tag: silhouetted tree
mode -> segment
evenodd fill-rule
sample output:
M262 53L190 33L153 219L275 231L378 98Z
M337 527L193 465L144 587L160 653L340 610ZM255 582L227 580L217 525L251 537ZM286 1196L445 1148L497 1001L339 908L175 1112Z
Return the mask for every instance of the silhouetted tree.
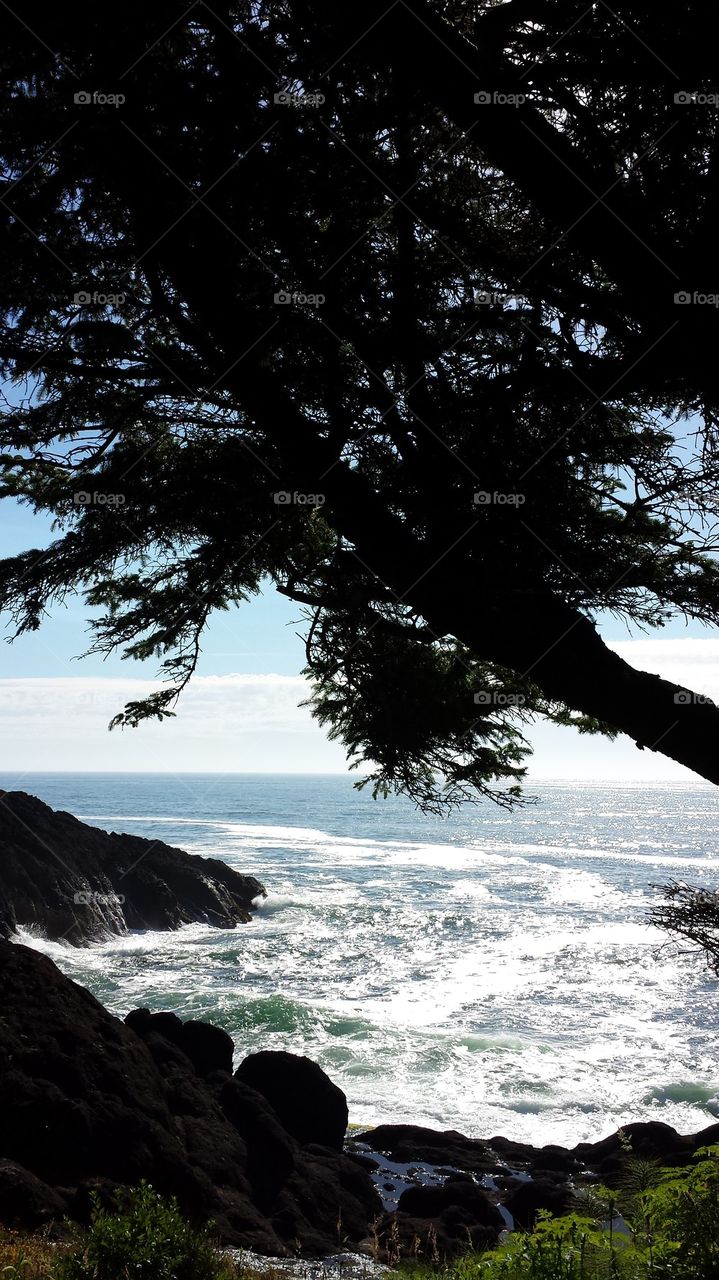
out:
M307 610L307 664L315 713L347 746L353 762L372 761L378 790L401 789L429 808L479 793L512 803L523 773L525 721L537 714L588 731L621 732L719 782L719 709L655 675L635 670L604 645L593 622L601 611L653 628L674 614L715 624L719 617L716 547L719 475L716 451L718 310L705 299L716 287L716 100L706 80L708 5L631 5L631 14L559 0L331 5L322 0L281 4L159 2L106 8L81 2L61 14L29 2L18 17L2 9L4 27L1 364L12 387L0 425L5 491L57 516L58 540L0 563L0 600L21 630L39 626L49 601L78 588L105 614L96 625L97 648L160 658L167 684L117 717L123 725L166 714L194 670L208 615L251 596L266 578Z
M650 922L671 935L681 948L681 943L688 943L691 951L698 949L703 952L706 962L715 975L719 976L719 890L714 890L689 886L684 882L672 881L662 889L665 898L650 910Z

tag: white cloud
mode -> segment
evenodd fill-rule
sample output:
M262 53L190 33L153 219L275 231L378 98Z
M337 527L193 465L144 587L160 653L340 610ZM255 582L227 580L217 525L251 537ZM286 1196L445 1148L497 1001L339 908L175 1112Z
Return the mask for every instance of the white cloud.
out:
M107 731L108 722L130 700L140 698L158 687L156 681L110 677L45 677L0 679L0 724L3 730L0 748L0 769L79 770L299 771L343 771L346 765L342 748L328 742L326 736L312 719L308 709L297 706L309 693L303 677L268 674L232 674L221 676L198 676L187 688L172 720L147 722L136 729Z
M530 765L531 776L537 779L558 778L593 780L700 782L696 774L657 752L638 749L629 738L622 736L613 742L603 738L582 736L576 731L545 724L536 728L531 735L536 753ZM681 638L609 641L608 646L632 666L650 672L696 692L711 697L719 703L719 640Z
M45 677L0 679L0 770L35 770L285 772L342 772L347 768L342 746L332 743L300 703L309 693L303 677L273 674L228 674L196 677L181 700L174 720L146 723L136 730L107 732L108 722L128 700L138 698L158 687L156 681L113 677ZM638 750L627 737L613 743L549 725L538 725L530 734L536 749L530 775L537 778L696 780L696 776L657 753ZM610 646L633 666L655 673L719 701L719 640L688 639L615 641Z
M632 666L657 674L678 684L686 684L696 692L719 698L719 640L705 639L680 638L676 639L653 639L610 642L610 647Z

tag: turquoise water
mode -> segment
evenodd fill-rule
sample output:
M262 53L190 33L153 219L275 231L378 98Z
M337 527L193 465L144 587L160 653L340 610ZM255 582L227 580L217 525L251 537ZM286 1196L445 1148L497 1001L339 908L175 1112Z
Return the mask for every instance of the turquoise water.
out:
M342 776L3 774L0 787L23 789L104 829L127 831L220 859L263 880L270 894L251 924L227 933L193 925L174 934L138 934L81 951L25 936L121 1016L139 1004L217 1020L234 1035L239 1057L258 1048L286 1048L319 1061L348 1094L351 1122L405 1121L538 1142L595 1139L629 1120L655 1118L690 1132L712 1122L719 1111L718 986L699 961L678 958L644 922L653 884L676 878L719 886L719 794L709 786L538 784L538 803L512 815L486 804L443 820L424 817L404 801L374 802Z

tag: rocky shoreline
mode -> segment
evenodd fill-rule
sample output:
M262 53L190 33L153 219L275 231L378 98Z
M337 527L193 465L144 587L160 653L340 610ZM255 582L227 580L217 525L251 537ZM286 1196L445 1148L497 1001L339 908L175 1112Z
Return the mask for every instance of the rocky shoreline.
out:
M0 1225L13 1229L62 1231L64 1219L88 1223L93 1192L108 1206L119 1189L147 1180L161 1193L175 1196L188 1218L214 1222L222 1244L273 1257L332 1257L348 1249L390 1262L405 1256L441 1260L497 1243L506 1229L531 1228L540 1209L557 1215L569 1210L582 1188L598 1182L617 1187L632 1156L666 1166L688 1165L699 1148L719 1141L719 1123L686 1137L663 1123L636 1123L595 1143L537 1148L501 1137L482 1140L400 1123L348 1134L347 1098L316 1063L282 1051L251 1053L233 1071L234 1043L221 1027L137 1008L122 1021L108 1013L92 994L65 976L43 953L9 940L21 924L77 945L135 928L171 929L193 920L227 928L249 920L253 902L265 892L259 881L236 873L219 861L192 856L156 841L102 832L19 791L0 795Z
M20 791L0 793L0 936L8 938L21 927L37 930L50 939L80 946L135 929L172 930L188 923L202 923L225 929L250 921L254 902L267 895L263 885L253 877L240 875L219 860L192 855L156 840L103 831L78 820L68 813L54 810L32 795Z
M611 1185L621 1177L629 1152L668 1165L686 1165L698 1148L719 1140L719 1123L688 1137L661 1123L634 1124L598 1143L536 1148L499 1137L483 1140L406 1125L385 1125L346 1137L347 1105L343 1092L310 1060L271 1050L248 1056L233 1073L233 1041L226 1031L208 1024L139 1009L120 1022L38 951L4 940L0 942L0 1225L25 1229L61 1225L64 1217L87 1222L93 1190L108 1204L118 1189L148 1179L161 1193L174 1195L190 1218L214 1221L222 1243L278 1257L332 1255L349 1248L382 1259L408 1255L448 1258L468 1248L492 1246L506 1228L531 1226L539 1209L565 1213L580 1186L601 1180Z

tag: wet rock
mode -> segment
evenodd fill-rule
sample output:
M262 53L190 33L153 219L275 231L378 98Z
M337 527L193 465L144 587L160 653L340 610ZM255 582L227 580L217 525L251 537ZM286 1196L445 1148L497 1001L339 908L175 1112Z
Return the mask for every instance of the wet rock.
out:
M306 1255L336 1253L339 1238L353 1245L366 1238L380 1205L368 1173L348 1156L324 1146L301 1145L286 1129L268 1099L228 1073L228 1038L202 1032L172 1016L135 1011L128 1025L111 1016L88 992L62 975L46 955L0 939L0 1222L30 1228L66 1213L86 1221L93 1189L110 1203L113 1190L148 1180L162 1193L176 1196L186 1215L196 1220L214 1220L221 1241L281 1257L299 1246Z
M540 1210L544 1210L555 1216L560 1216L570 1211L574 1202L574 1193L571 1185L560 1177L555 1180L540 1176L528 1181L515 1182L503 1200L504 1207L511 1213L516 1227L530 1230L534 1225Z
M502 1229L504 1221L496 1206L482 1189L470 1179L453 1178L440 1186L414 1186L403 1192L398 1203L398 1212L407 1214L415 1218L441 1218L449 1208L462 1208L474 1224L494 1228L498 1231Z
M232 1072L234 1044L231 1037L222 1028L196 1020L182 1022L173 1012L152 1012L147 1008L132 1010L125 1018L125 1023L145 1040L154 1035L158 1035L176 1046L188 1057L199 1075L207 1075L214 1071Z
M532 1155L530 1166L533 1171L552 1171L565 1174L569 1176L580 1173L582 1168L581 1162L567 1149L556 1146L545 1146Z
M266 893L261 883L252 877L240 875L220 861L189 854L158 841L114 833L109 834L50 807L25 792L1 792L0 799L0 937L10 937L20 926L40 930L45 936L78 945L112 935L123 935L132 929L173 930L186 923L202 923L227 929L250 920L253 901Z
M570 1150L551 1143L541 1148L496 1136L484 1142L451 1130L442 1132L409 1125L385 1125L353 1136L362 1148L387 1155L393 1162L423 1166L422 1173L410 1168L398 1181L417 1180L425 1184L405 1188L397 1203L397 1216L389 1212L382 1221L383 1247L388 1258L398 1249L404 1257L409 1236L423 1224L425 1244L429 1227L449 1250L447 1223L467 1226L471 1207L462 1201L459 1191L463 1181L485 1176L490 1206L499 1205L511 1214L517 1226L530 1229L541 1209L557 1216L569 1212L574 1205L577 1186L598 1181L617 1186L633 1156L656 1161L658 1166L687 1165L700 1147L719 1142L719 1123L693 1135L681 1135L668 1125L652 1122L631 1124L597 1143L583 1143ZM454 1198L449 1219L445 1199L448 1193ZM482 1223L484 1219L475 1214L474 1222ZM492 1231L497 1221L487 1223Z
M313 1143L341 1151L349 1118L345 1096L320 1067L309 1059L285 1052L265 1051L246 1057L236 1071L235 1078L261 1093L272 1105L286 1130L301 1143Z
M497 1159L486 1142L468 1138L456 1131L436 1131L425 1127L409 1125L379 1125L375 1129L354 1135L355 1140L364 1144L372 1150L385 1153L394 1161L405 1163L416 1161L441 1166L447 1166L467 1172L476 1173L492 1172L497 1166Z
M632 1156L655 1161L660 1165L671 1167L689 1164L695 1150L704 1144L705 1134L719 1133L719 1125L712 1126L702 1134L683 1136L670 1126L658 1121L631 1123L602 1141L595 1143L583 1143L574 1148L573 1154L585 1165L597 1173L601 1180L612 1186L621 1178Z

